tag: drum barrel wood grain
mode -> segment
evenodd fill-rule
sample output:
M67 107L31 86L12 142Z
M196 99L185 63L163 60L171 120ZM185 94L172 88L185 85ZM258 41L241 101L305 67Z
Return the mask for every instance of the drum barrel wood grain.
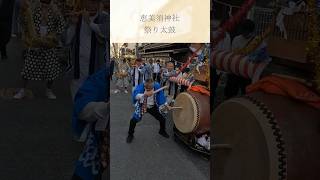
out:
M227 180L232 180L235 178L238 180L259 179L272 180L276 179L295 180L316 180L320 179L320 173L318 172L320 168L320 143L318 143L320 138L320 111L304 103L286 97L268 94L261 92L256 92L243 97L228 100L219 106L213 114L213 121L212 130L214 143L221 144L232 144L232 150L227 150L224 148L215 148L212 152L212 170L214 179Z

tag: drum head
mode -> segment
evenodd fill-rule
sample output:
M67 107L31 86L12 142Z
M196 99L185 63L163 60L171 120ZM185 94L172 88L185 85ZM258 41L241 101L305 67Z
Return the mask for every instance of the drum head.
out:
M190 133L194 130L197 125L199 121L198 108L198 106L194 98L188 93L183 92L185 93L180 93L175 100L174 106L178 107L182 107L182 109L177 109L173 111L173 120L176 127L180 132L185 133Z
M278 168L280 164L278 160L279 156L276 150L277 143L273 135L274 132L269 124L271 115L266 116L265 109L263 110L257 105L245 98L236 98L227 101L220 105L213 113L213 120L212 131L214 140L213 149L213 173L214 179L225 180L271 180L280 179ZM217 145L221 144L229 144L232 148L222 148Z

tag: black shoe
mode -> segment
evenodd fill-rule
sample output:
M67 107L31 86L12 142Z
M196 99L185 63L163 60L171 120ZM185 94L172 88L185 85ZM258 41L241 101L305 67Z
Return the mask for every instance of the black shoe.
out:
M127 143L131 143L134 137L133 135L128 135L126 141Z
M169 138L170 137L165 130L161 130L160 129L159 134L166 138Z

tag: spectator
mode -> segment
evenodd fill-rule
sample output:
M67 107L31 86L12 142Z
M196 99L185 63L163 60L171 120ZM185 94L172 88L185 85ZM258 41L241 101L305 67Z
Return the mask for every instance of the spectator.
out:
M63 32L64 24L64 20L57 7L54 3L51 3L51 0L40 0L40 4L31 12L31 8L28 3L25 3L23 9L23 19L24 35L25 35L24 39L27 47L24 62L23 71L22 69L23 86L14 97L16 99L22 99L25 95L25 89L27 85L30 80L43 81L43 80L47 81L46 95L48 99L56 99L56 95L53 93L52 88L54 80L61 74L62 68L58 60L57 52L56 48L59 42L59 35ZM33 21L32 16L33 17L42 17ZM30 29L33 25L36 29Z
M156 82L160 83L160 71L161 69L160 60L157 60L156 62L152 64L153 70L153 80Z

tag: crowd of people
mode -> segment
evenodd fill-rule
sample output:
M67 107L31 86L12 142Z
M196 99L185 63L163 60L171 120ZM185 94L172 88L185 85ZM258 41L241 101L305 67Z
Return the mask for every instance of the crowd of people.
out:
M132 93L136 87L143 82L148 79L152 79L153 81L158 83L162 86L168 86L168 89L164 91L167 97L171 98L171 102L175 98L179 89L181 93L183 91L187 88L182 85L179 86L175 83L169 81L169 77L180 76L184 76L184 77L188 76L189 68L187 68L182 72L178 72L178 63L174 61L169 61L164 62L159 59L146 60L139 58L133 60L130 59L123 58L119 60L113 60L115 65L114 66L113 78L116 83L116 89L112 92L116 94L123 92L126 94L128 93L128 89L132 89Z
M26 88L30 81L46 82L46 97L51 100L58 98L53 90L54 82L59 78L67 81L70 85L70 93L73 101L72 126L74 137L77 141L86 143L84 149L77 161L72 179L90 180L97 179L102 179L102 175L107 168L109 154L108 150L109 96L109 73L108 69L109 65L109 1L97 0L93 0L83 1L82 7L79 9L74 8L70 10L62 9L57 0L23 0L19 1L9 0L2 0L0 3L0 18L1 38L0 42L1 56L2 61L7 58L6 46L11 37L16 37L23 45L23 49L21 53L23 56L21 75L22 81L21 86L13 97L14 99L19 100L23 99L26 95ZM19 33L16 27L14 26L19 26Z
M189 86L182 83L174 82L171 78L178 78L187 80L190 82L194 82L193 78L193 73L190 68L197 69L197 64L191 64L181 69L183 63L177 61L166 59L166 60L159 58L137 58L135 59L121 58L119 59L113 59L111 64L114 64L113 78L112 78L115 82L116 88L113 92L114 94L123 93L128 94L130 89L132 90L131 95L135 109L130 121L128 134L127 143L131 143L133 139L134 130L137 123L141 121L143 114L148 113L160 122L159 134L168 139L169 135L166 131L166 113L174 108L173 106L176 98L179 94L187 90ZM194 54L194 58L200 59L205 51L206 46L200 44L200 50L198 51L190 46L189 50L191 54Z

